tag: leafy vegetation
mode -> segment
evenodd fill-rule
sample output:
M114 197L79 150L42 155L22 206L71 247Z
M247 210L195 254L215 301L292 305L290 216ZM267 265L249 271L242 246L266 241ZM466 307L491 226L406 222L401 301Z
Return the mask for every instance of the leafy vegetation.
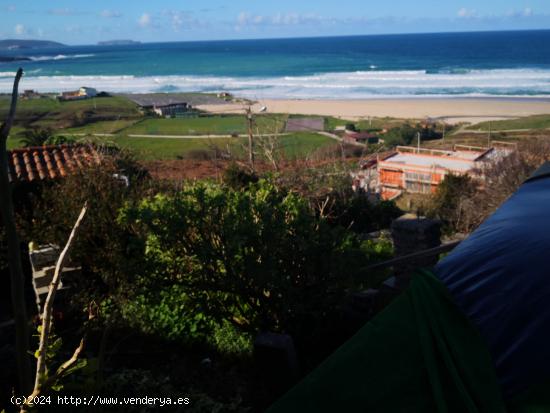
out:
M385 134L383 138L386 146L411 145L409 144L415 143L419 135L421 141L437 139L441 138L442 134L436 131L435 126L430 126L426 127L419 125L412 125L408 123L405 123L400 126L392 128Z
M159 195L141 202L137 207L123 209L119 221L134 228L137 238L136 245L142 245L142 250L135 254L145 256L147 264L142 268L155 268L154 273L144 273L139 282L159 285L170 283L181 285L189 302L185 306L190 314L204 314L216 322L230 321L246 331L257 331L261 329L282 330L288 329L304 311L312 312L322 297L346 279L343 274L352 277L360 256L360 242L350 234L315 219L305 200L266 181L251 185L247 191L227 189L216 184L195 184L171 196ZM184 335L188 337L198 330L193 327ZM303 293L304 289L310 290L306 298Z

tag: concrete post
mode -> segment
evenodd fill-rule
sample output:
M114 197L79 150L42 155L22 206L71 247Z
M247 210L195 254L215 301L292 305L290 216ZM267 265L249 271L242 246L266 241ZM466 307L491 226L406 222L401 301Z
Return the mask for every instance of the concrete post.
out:
M421 217L411 214L407 214L399 218L393 222L391 228L396 257L422 251L437 247L441 245L441 225L440 221ZM409 282L412 275L416 269L430 267L434 266L438 260L436 256L415 259L411 261L394 267L394 272L396 279L396 286L399 288L405 287Z

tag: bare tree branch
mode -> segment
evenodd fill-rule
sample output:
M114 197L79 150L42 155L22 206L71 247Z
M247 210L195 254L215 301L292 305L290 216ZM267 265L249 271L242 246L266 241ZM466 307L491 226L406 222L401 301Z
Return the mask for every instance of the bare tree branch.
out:
M65 266L69 252L72 247L81 223L87 211L87 202L83 207L77 220L73 228L66 244L57 261L54 274L44 306L42 318L42 324L37 363L37 367L34 390L40 389L46 373L46 355L49 342L51 327L52 323L53 305L56 293L58 289L61 278L61 274Z

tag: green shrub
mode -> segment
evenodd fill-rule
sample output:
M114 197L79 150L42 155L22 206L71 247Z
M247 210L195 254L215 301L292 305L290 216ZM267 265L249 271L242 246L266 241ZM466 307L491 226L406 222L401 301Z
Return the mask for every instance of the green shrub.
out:
M277 331L294 330L304 315L315 314L318 320L322 320L323 313L331 311L345 293L343 285L359 272L365 258L361 250L361 244L354 234L340 227L334 227L324 220L318 220L305 199L264 180L243 191L209 183L194 184L171 196L161 195L146 199L135 207L129 206L121 211L118 223L131 227L137 240L133 244L143 246L141 251L136 250L133 255L145 257L145 262L138 267L145 269L138 275L139 283L147 288L162 288L167 285L178 284L186 298L182 314L204 314L213 322L220 324L227 321L244 331L253 332L264 329Z
M253 346L253 338L251 334L240 331L232 324L226 321L219 325L215 326L214 330L208 340L210 345L216 349L220 353L227 356L249 356L252 354Z
M44 144L49 145L57 145L68 144L76 142L76 138L68 136L54 135L56 136L51 136L46 140Z

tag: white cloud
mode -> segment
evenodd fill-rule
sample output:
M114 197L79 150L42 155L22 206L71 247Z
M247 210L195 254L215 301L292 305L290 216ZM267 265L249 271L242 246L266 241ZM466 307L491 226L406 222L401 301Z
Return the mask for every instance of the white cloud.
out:
M533 11L530 7L524 9L523 14L525 17L529 17L533 16Z
M192 29L203 28L203 29L208 26L209 22L198 19L194 17L192 13L187 11L171 10L163 10L160 17L168 19L174 32L179 32L183 30L187 30L188 31Z
M7 5L5 9L9 12L15 12L16 10L16 6L14 5Z
M240 25L244 25L248 24L250 18L250 14L245 12L242 12L238 15L237 20L238 24Z
M24 25L22 24L16 24L14 31L16 35L22 35L26 34L26 30Z
M458 17L463 18L470 18L478 16L476 10L470 9L463 7L457 13Z
M138 23L141 27L145 28L150 26L152 21L150 14L146 13L143 13L141 17L138 19Z
M241 12L237 17L237 24L236 28L241 29L248 26L286 26L324 22L329 23L335 20L333 19L323 17L312 13L306 14L292 13L294 12L286 13L279 13L270 16L260 15L255 15L245 12Z
M100 11L100 16L104 18L118 18L122 16L122 14L121 12L107 9Z

